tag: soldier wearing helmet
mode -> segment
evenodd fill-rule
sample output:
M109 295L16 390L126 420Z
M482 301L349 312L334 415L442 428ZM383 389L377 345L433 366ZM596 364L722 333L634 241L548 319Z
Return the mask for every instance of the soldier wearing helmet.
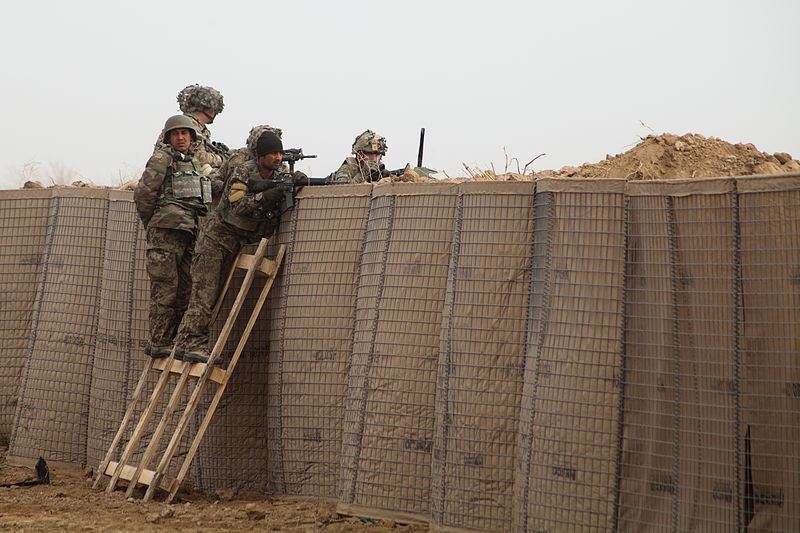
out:
M149 159L134 192L134 199L138 214L145 228L147 245L146 259L151 288L151 300L149 313L150 341L144 352L154 358L168 357L179 324L188 304L191 286L190 269L200 217L205 215L212 198L210 179L203 174L202 165L193 150L199 135L193 121L185 115L176 115L168 118L161 133L165 142Z
M186 117L193 121L198 137L194 142L193 151L208 173L222 165L227 156L228 149L224 144L211 141L211 134L206 125L212 124L216 116L221 113L224 107L223 97L216 89L195 84L186 87L179 92L177 96L179 107ZM156 144L156 150L167 142L160 136Z
M380 135L370 130L366 131L356 137L351 150L354 157L349 157L345 159L340 168L329 176L330 182L353 183L375 182L388 175L381 158L386 155L387 149L386 139Z
M197 248L191 271L193 282L188 308L184 314L175 341L175 356L185 361L196 362L208 362L209 326L213 308L221 290L225 274L230 270L240 249L247 243L271 236L279 225L284 193L270 181L280 174L284 147L280 138L272 128L263 131L256 139L251 158L233 168L218 207L209 216L203 227L203 231L197 242Z

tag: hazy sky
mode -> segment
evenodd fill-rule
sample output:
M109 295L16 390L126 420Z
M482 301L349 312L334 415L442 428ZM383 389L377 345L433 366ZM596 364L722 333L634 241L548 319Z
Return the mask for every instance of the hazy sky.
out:
M28 175L49 185L52 176L112 185L139 177L166 118L179 112L176 94L195 82L221 91L226 107L210 127L213 138L233 148L242 146L252 125L269 124L284 129L284 144L318 156L297 167L316 177L329 174L348 156L355 136L369 128L387 137L389 149L384 161L389 169L416 162L420 127L426 127L424 164L453 176L467 175L463 166L504 171L507 157L525 163L545 152L532 166L536 171L592 162L626 151L648 133L697 133L733 142L752 142L762 152L787 152L800 159L800 2L793 0L560 1L283 1L88 1L0 0L0 56L2 60L0 154L0 188L18 188Z

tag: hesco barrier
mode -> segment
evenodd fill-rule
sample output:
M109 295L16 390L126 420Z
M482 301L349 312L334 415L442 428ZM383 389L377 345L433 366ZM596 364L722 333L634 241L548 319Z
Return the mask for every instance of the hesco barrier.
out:
M196 458L190 478L199 489L296 495L336 501L340 511L368 517L427 522L435 531L800 531L800 174L672 181L541 179L535 182L484 182L308 187L284 218L272 245L287 244L286 260ZM28 464L36 458L97 466L109 446L144 363L149 289L144 263L144 234L128 191L56 188L40 191L0 191L0 439L9 440L9 461ZM229 357L247 318L241 318L223 355Z

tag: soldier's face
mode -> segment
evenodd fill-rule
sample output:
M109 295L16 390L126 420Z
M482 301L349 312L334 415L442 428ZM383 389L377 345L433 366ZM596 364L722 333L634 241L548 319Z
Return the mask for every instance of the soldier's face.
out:
M361 153L362 158L367 161L374 161L379 162L381 159L382 155L379 153Z
M280 168L282 161L282 152L276 152L263 155L258 157L258 166L261 171L267 173L272 172Z
M169 131L169 144L176 150L182 153L186 153L187 152L191 142L191 131L187 128L177 128Z

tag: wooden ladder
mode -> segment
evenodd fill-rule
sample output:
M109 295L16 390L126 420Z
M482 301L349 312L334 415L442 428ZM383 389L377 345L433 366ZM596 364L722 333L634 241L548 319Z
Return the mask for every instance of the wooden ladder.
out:
M188 363L175 359L174 347L168 358L158 359L148 358L118 430L103 460L99 466L93 488L97 489L103 476L111 476L105 491L111 493L120 479L129 481L125 497L131 497L137 484L148 485L143 501L151 500L157 488L168 492L166 503L172 502L186 474L248 338L253 328L282 262L287 247L281 244L275 259L264 258L268 239L262 239L253 255L238 253L212 314L211 323L216 319L236 269L246 270L244 279L225 323L210 355L208 363ZM264 274L267 278L227 369L212 365L223 349L257 272ZM199 403L202 393L209 382L217 383L217 389L185 457L177 477L173 479L166 477L165 473ZM155 470L147 469L171 417L178 405L189 378L196 378L195 386L166 448ZM115 451L135 410L151 370L161 371L161 374L121 456L118 461L112 460ZM160 420L152 435L139 465L128 464L157 408L166 389L171 375L176 373L179 377Z

